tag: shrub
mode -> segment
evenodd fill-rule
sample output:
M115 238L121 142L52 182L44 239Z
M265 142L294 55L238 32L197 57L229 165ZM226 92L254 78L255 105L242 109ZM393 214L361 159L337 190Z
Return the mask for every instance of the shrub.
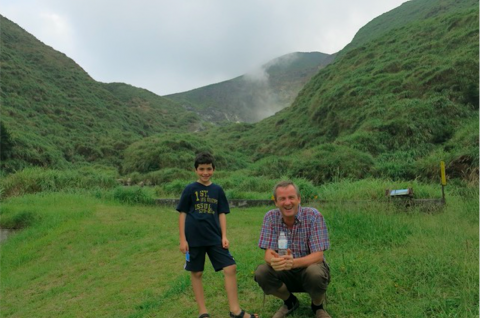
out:
M398 151L393 153L387 153L383 154L377 159L376 166L376 170L379 175L383 177L388 178L395 180L416 179L415 162L411 155L409 151Z
M121 186L114 189L113 194L113 198L118 201L122 203L133 204L141 204L150 205L155 203L154 199L146 193L146 191L142 188L137 186L127 187L121 187Z
M38 220L38 214L29 210L21 210L15 213L6 215L4 213L0 213L2 216L0 220L0 227L8 229L20 229L25 228L31 225Z
M61 191L71 189L90 189L96 187L105 188L112 188L116 186L116 182L115 178L116 174L114 171L92 167L80 168L77 170L54 170L39 168L27 168L23 170L5 177L0 180L0 187L3 188L3 197L17 196L32 193L48 191Z
M279 178L283 176L288 175L291 169L292 163L294 159L290 157L284 156L278 157L280 156L271 156L260 159L256 163L252 165L251 169L253 175L257 176L261 176L273 178Z
M227 199L240 199L251 200L264 199L268 199L268 195L265 196L256 192L242 191L240 191L236 189L229 189L225 191Z
M272 188L274 184L274 181L261 177L255 177L249 176L251 177L245 177L243 181L237 185L237 189L241 191L256 192L263 193L271 191Z
M124 159L122 167L123 173L127 173L138 172L143 174L167 168L192 169L195 155L198 151L209 151L213 153L212 148L202 139L199 136L191 134L166 134L164 135L157 135L145 138L132 144L125 150Z
M318 199L318 191L312 183L311 181L301 178L295 178L293 180L298 187L301 195L302 202L308 202L312 200Z
M184 180L190 178L193 174L192 170L189 171L187 170L176 168L167 168L163 169L142 175L142 179L147 181L147 183L151 183L153 185L160 185L174 181L180 179ZM140 181L142 180L137 180Z
M188 184L192 181L180 180L176 180L172 182L162 186L163 190L165 193L175 195L173 196L179 197L182 193L187 184Z
M301 155L292 164L290 175L312 181L316 185L326 182L336 180L340 178L346 178L359 179L370 176L374 171L374 160L370 155L360 151L343 146L333 145L323 145L305 152Z
M9 133L4 123L5 122L0 122L0 160L3 161L9 158L12 151L13 146L13 142Z

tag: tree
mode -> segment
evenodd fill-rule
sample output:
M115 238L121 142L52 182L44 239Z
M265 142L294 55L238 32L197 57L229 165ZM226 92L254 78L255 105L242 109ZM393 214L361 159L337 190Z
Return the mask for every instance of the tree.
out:
M0 160L4 160L9 158L12 151L13 145L10 134L9 133L3 122L0 122Z

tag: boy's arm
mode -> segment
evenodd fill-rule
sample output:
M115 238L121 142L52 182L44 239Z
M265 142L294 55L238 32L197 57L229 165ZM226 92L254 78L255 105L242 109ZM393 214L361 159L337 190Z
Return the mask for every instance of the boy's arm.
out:
M180 250L184 255L188 250L188 243L186 239L185 232L185 227L186 213L184 212L180 212L179 215L179 232L180 246Z
M220 213L219 216L220 225L222 234L222 246L224 249L228 249L229 247L229 242L227 238L227 231L226 218L226 214L224 213Z

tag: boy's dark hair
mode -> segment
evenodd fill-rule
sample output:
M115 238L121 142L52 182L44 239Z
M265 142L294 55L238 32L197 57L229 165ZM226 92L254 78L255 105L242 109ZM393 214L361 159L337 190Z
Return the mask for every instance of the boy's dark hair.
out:
M210 153L206 152L201 152L196 155L196 156L194 164L196 170L200 164L212 164L212 166L215 170L215 160L213 156Z

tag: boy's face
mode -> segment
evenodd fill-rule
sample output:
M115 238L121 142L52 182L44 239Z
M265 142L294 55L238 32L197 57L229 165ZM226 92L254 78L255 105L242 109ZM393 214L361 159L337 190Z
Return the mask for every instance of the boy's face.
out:
M211 183L210 178L211 178L213 174L215 169L213 167L211 163L209 164L200 164L195 170L196 173L198 177L198 182L203 184L208 185Z

